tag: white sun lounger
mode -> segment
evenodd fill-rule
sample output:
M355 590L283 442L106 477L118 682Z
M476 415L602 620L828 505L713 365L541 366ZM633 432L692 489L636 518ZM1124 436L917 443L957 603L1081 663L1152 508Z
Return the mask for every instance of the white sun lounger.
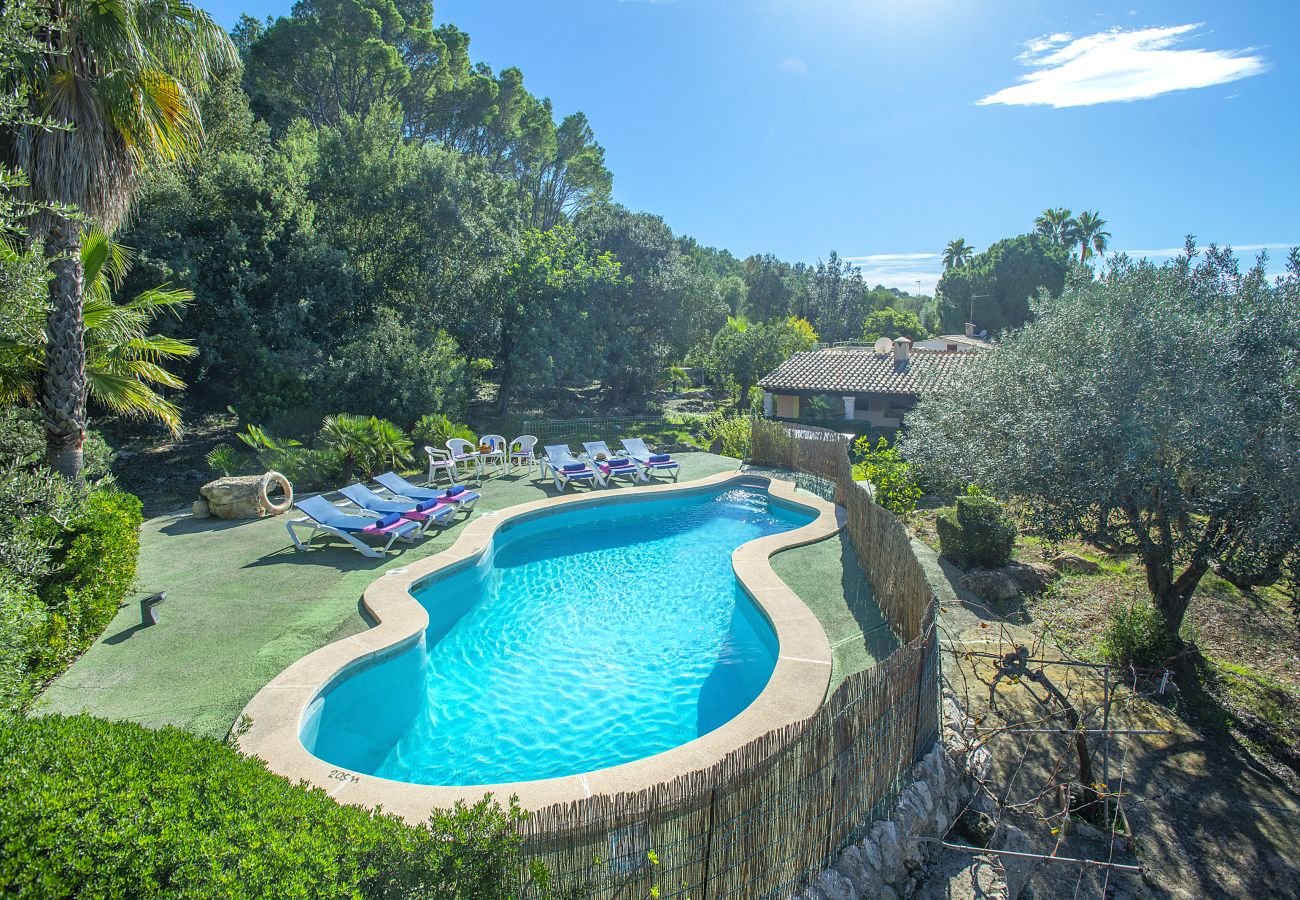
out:
M404 497L385 498L361 484L352 484L339 489L339 493L361 509L380 515L396 513L409 520L418 523L421 527L421 533L427 531L430 525L447 526L454 517L456 510L454 505L436 500L419 501Z
M620 441L629 454L641 467L647 479L656 472L671 472L673 481L677 481L680 468L679 464L666 454L654 454L646 446L642 438L627 438Z
M604 441L583 442L584 449L588 458L596 469L598 478L602 484L608 484L611 479L621 476L643 481L648 480L647 476L632 458L625 455L615 456Z
M436 500L442 503L452 503L459 510L468 515L481 497L479 493L468 489L461 485L453 485L446 489L418 486L394 472L388 472L375 476L374 480L384 488L397 496L408 498L418 501L425 500Z
M557 490L563 491L570 482L593 480L599 480L597 473L586 463L573 456L566 445L549 445L544 448L546 465L549 469ZM543 470L544 478L547 473Z
M295 502L295 506L306 515L286 522L286 527L296 550L305 551L318 533L325 533L337 537L346 542L363 555L372 558L383 558L396 540L411 542L421 533L419 524L395 514L378 518L372 516L347 514L320 495ZM361 537L388 538L381 551L362 541ZM302 541L295 528L312 528L306 541Z

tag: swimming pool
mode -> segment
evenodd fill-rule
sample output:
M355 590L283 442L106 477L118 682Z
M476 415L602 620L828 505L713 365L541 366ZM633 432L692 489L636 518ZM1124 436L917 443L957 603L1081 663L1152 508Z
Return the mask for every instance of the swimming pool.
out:
M420 639L343 672L314 697L301 720L301 744L317 758L352 772L423 785L482 785L552 778L616 766L669 750L715 730L742 712L763 692L777 662L778 644L772 625L736 581L731 552L746 542L802 527L816 517L811 510L775 499L758 483L738 483L704 491L668 493L616 503L577 505L510 521L497 530L487 552L415 584L411 592L429 616Z

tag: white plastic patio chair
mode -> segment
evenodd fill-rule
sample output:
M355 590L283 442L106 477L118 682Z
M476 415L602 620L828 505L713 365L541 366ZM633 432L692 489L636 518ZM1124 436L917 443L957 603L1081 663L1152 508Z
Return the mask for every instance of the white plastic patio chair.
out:
M428 484L435 484L437 472L441 471L446 473L450 484L454 485L456 481L457 467L456 463L451 457L450 451L440 449L430 446L425 446L424 449L428 458L429 467L428 472Z
M481 480L483 467L480 454L475 444L463 438L451 438L446 441L446 445L450 453L452 461L458 465L462 464L473 467L476 478Z
M530 472L537 461L534 454L534 450L538 440L537 436L529 435L521 435L510 442L509 464L512 469L518 463L523 465Z

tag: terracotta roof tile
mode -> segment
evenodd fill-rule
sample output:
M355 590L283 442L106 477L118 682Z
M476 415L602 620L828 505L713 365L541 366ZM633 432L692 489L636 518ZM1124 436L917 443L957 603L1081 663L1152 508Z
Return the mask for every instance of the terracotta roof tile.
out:
M912 350L908 362L896 362L893 353L879 354L868 348L836 348L798 353L760 380L759 384L764 390L821 391L829 393L861 393L918 394L925 390L941 388L965 363L979 355L972 352Z

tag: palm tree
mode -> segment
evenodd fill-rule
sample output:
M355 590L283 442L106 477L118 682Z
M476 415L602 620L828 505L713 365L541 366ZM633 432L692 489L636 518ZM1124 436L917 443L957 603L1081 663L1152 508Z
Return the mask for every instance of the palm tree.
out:
M943 255L943 268L945 272L955 268L963 267L971 261L974 252L973 247L967 244L963 237L949 241Z
M1059 246L1064 246L1068 250L1072 249L1074 242L1075 223L1071 210L1061 207L1047 209L1035 219L1035 232Z
M79 478L86 419L87 378L81 242L83 227L72 207L111 233L133 201L136 176L151 165L182 160L198 146L202 132L197 96L217 70L234 62L234 50L226 33L188 0L49 0L51 24L37 30L42 51L24 56L22 67L7 80L29 96L27 114L71 126L60 130L13 125L0 129L0 162L25 171L27 199L48 208L32 220L32 236L43 243L52 273L46 328L45 368L39 394L47 428L47 462L60 473Z
M344 481L350 481L353 473L358 467L367 477L383 464L394 467L411 460L412 441L400 427L388 420L344 413L340 413L326 418L322 424L320 442L339 456L342 463Z
M1094 253L1101 254L1107 249L1110 233L1104 230L1107 223L1094 211L1085 211L1080 213L1074 223L1074 236L1081 246L1080 261L1085 263Z
M180 427L180 410L158 392L157 388L183 389L184 382L163 366L166 362L193 356L197 352L190 342L146 331L157 315L190 302L193 293L161 286L144 291L121 305L112 299L112 291L121 284L133 263L133 252L111 241L100 229L90 229L80 241L83 301L85 394L79 400L84 409L87 398L118 414L157 419L175 433ZM43 325L45 306L32 304L6 321L6 334L0 335L0 402L32 402L39 398L42 375L47 371L48 342ZM17 248L0 242L0 255L8 264L16 264L24 254Z

